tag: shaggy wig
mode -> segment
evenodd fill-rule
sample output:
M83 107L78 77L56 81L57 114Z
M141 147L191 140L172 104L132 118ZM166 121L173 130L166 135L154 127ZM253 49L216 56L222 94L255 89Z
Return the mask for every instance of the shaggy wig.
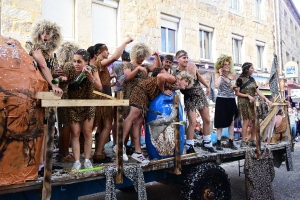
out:
M185 71L181 71L180 73L176 75L176 78L182 80L182 79L186 79L189 83L188 87L186 88L189 88L193 86L194 82L194 77L192 75Z
M135 44L132 48L130 52L130 59L132 60L136 60L137 58L141 58L148 59L151 55L151 51L149 47L143 43L139 43Z
M65 42L58 48L57 53L57 55L58 63L63 66L65 63L70 62L73 60L73 57L75 53L79 48L76 44L69 42Z
M233 62L232 57L222 54L218 59L216 63L215 64L215 73L219 73L219 69L223 67L225 62L229 62L230 68L230 72L233 72Z
M38 45L41 50L44 51L48 52L49 51L51 52L55 50L60 45L62 38L60 27L57 24L47 20L41 20L34 25L32 29L31 36L32 42L34 45ZM45 31L50 31L51 36L52 36L50 41L45 42L40 39L40 35Z

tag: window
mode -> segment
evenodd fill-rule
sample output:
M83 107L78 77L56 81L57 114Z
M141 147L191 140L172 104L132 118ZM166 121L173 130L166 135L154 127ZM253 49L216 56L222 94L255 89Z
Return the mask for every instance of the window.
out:
M50 20L57 23L61 28L62 34L64 39L67 40L73 40L75 39L74 34L75 21L74 23L75 15L75 1L73 0L43 0L42 3L42 17L45 19Z
M234 64L240 64L242 63L241 58L241 53L242 43L243 37L236 35L232 35L232 52Z
M201 25L200 26L199 34L200 42L200 58L203 60L212 60L211 51L212 53L212 34L213 30L212 28Z
M287 13L284 9L284 19L285 23L284 21L285 27L285 31L287 35L288 33L288 20Z
M161 48L162 52L167 53L173 53L175 54L177 46L177 33L179 21L179 18L174 17L163 14L161 14Z
M96 0L98 1L93 1L92 6L92 40L93 44L99 43L103 43L107 45L109 47L115 48L117 45L117 14L118 2L113 0Z
M257 55L257 69L262 70L264 65L263 66L264 55L263 57L265 43L264 42L256 41Z
M261 19L263 18L262 13L262 0L253 0L255 1L254 4L255 16L256 18Z
M242 0L231 0L230 7L232 10L239 11L240 9L240 1Z
M290 55L287 51L286 53L286 61L289 62L290 60Z

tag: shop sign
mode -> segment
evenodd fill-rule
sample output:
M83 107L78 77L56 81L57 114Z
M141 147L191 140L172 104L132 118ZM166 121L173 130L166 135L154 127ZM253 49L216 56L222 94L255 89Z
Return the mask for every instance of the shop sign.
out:
M293 78L298 77L298 66L296 62L291 61L287 63L286 62L285 69L285 78Z

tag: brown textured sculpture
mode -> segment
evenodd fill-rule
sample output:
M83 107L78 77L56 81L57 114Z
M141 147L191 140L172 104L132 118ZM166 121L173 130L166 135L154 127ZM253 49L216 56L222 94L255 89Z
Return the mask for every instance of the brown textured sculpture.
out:
M34 93L47 90L47 83L42 77L39 71L34 66L32 57L28 55L19 42L13 39L4 37L0 35L0 186L12 184L23 183L27 180L36 180L39 163L39 158L43 132L43 124L44 112L40 105L40 101L33 98Z

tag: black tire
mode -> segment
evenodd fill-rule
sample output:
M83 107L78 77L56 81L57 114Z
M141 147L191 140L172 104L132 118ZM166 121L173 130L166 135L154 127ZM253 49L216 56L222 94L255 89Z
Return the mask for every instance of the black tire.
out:
M230 181L227 174L223 168L218 165L214 163L203 163L193 168L187 176L186 180L184 181L184 185L181 192L182 199L199 200L222 200L231 199L231 186Z

